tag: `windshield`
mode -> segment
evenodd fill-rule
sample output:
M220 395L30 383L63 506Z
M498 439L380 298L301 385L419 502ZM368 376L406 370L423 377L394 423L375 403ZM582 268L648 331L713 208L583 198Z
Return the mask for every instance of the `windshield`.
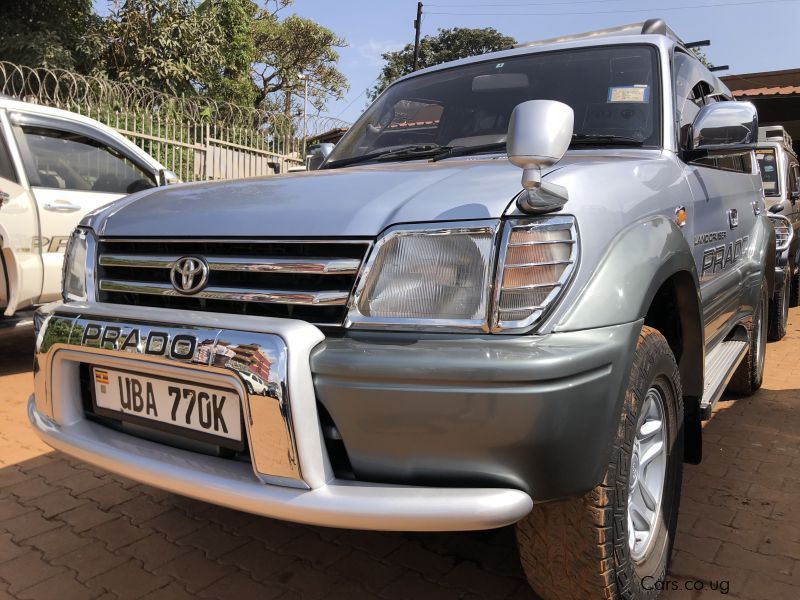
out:
M595 47L524 55L451 68L411 78L393 85L369 107L329 156L328 165L356 157L407 147L449 147L482 146L504 142L511 112L517 104L534 99L551 99L563 102L573 107L575 118L574 132L580 136L617 136L634 139L648 146L660 146L660 97L656 49L645 45Z
M779 180L775 150L771 148L759 148L755 152L757 158L765 195L768 196L780 196L780 191Z

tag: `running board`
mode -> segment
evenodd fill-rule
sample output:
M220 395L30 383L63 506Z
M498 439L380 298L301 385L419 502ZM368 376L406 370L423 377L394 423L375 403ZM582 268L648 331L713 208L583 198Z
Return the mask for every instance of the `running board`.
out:
M711 416L712 409L723 393L732 376L747 352L749 344L745 341L730 340L719 343L706 357L704 379L704 391L700 406L700 412L702 420L708 420Z

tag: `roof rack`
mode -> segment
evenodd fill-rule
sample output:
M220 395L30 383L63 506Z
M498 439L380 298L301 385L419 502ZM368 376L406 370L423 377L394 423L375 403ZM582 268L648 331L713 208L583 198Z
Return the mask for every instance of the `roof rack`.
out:
M667 37L680 45L685 46L684 42L677 35L666 23L663 19L649 19L647 21L583 33L517 44L513 47L532 47L557 43L561 43L606 37L624 35L645 35L652 34L663 35Z
M771 126L760 126L758 132L758 142L775 142L782 143L792 149L792 138L782 125L773 125Z

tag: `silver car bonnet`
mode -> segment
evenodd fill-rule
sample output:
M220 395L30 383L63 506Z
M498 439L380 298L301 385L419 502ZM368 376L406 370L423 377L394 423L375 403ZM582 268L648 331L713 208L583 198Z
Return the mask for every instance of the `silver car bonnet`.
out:
M398 162L243 180L170 186L133 195L91 216L84 223L94 227L101 235L135 237L192 236L233 237L312 236L375 236L388 226L398 223L500 218L521 188L521 170L511 165L504 156L490 158L449 160L433 163L426 161Z

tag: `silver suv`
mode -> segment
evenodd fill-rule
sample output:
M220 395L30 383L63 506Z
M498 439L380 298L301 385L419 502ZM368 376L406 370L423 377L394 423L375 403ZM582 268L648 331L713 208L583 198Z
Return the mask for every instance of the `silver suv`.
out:
M796 205L800 197L800 171L798 167L798 158L793 149L791 138L781 125L759 127L759 140L755 153L760 169L766 201L772 222L776 230L776 258L775 291L770 303L769 326L769 340L779 340L785 336L788 319L788 308L797 306L800 302L800 238L797 233L800 228L800 208Z
M652 598L664 576L676 528L683 463L701 460L702 420L726 388L749 395L762 384L768 305L774 283L775 241L753 152L758 123L754 106L738 101L661 20L603 32L536 43L418 71L395 82L371 105L315 172L231 182L194 184L138 193L88 217L71 238L62 304L48 314L38 335L30 421L44 440L55 448L115 472L192 497L271 517L328 526L385 530L478 530L516 524L521 559L531 585L545 598Z

